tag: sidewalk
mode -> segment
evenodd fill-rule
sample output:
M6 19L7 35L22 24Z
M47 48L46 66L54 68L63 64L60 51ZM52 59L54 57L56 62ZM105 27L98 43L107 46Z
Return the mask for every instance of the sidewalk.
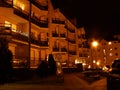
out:
M38 76L34 76L28 80L17 81L14 83L25 84L55 84L59 81L58 80L56 75L52 75L47 77L41 78Z

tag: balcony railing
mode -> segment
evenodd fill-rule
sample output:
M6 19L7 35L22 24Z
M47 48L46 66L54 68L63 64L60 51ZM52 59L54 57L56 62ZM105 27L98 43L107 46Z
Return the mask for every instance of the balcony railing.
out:
M75 55L76 55L76 51L70 51L69 49L68 54Z
M88 48L91 47L87 44L79 44L78 47L81 48Z
M59 34L58 33L54 33L53 31L52 36L53 37L59 37Z
M43 41L37 40L33 38L31 38L31 43L41 46L48 46L48 41Z
M75 33L75 30L71 28L66 25L65 24L65 28L71 32L71 33Z
M40 9L42 10L46 10L47 12L48 8L48 5L42 5L42 3L41 3L37 0L28 0L32 2L30 3L32 3Z
M66 34L60 34L60 37L66 38Z
M12 33L12 37L15 39L23 41L28 42L28 37L19 33L13 32ZM37 40L33 38L31 38L31 43L39 46L48 46L48 41L43 41Z
M28 37L19 33L13 32L12 33L12 37L15 39L23 41L28 42Z
M67 52L67 50L64 46L62 49L61 47L61 52Z
M4 23L0 23L0 37L3 36L11 36L11 32L12 34L11 29L11 25L9 24L8 23L6 27Z
M74 44L76 43L76 40L74 39L75 40L67 38L67 41Z
M79 40L81 38L85 39L85 35L78 35Z
M19 16L27 20L29 20L29 13L25 11L24 11L20 8L19 7L15 7L14 9L14 13Z
M53 47L53 51L56 52L60 51L59 50L59 47Z
M0 5L0 6L7 7L12 7L13 5L13 0L1 0Z
M44 20L40 20L39 18L34 15L32 16L31 17L31 21L35 24L40 27L43 27L48 28L48 19ZM29 13L25 11L24 11L20 8L19 7L15 7L14 9L14 13L19 16L27 20L29 20Z
M65 24L65 21L63 20L61 20L57 18L53 18L52 21L52 23L61 24Z
M35 24L41 27L45 27L48 28L48 19L42 20L40 20L37 16L33 15L31 18L31 21Z
M79 57L88 57L88 54L83 53L79 53Z

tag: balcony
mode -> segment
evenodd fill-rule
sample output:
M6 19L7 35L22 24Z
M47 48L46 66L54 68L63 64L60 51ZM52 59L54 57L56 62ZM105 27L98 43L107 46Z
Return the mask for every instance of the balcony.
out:
M19 33L13 32L12 33L12 38L23 41L28 42L28 37Z
M33 38L31 38L31 43L39 46L48 46L48 41L43 41L37 40Z
M59 50L59 47L53 47L53 51L56 52L60 51Z
M88 48L91 47L87 44L79 44L78 47L81 48Z
M59 37L59 34L54 32L52 33L52 37Z
M88 57L88 54L84 53L79 53L79 57Z
M42 20L41 20L36 16L34 14L31 18L31 20L32 22L40 27L43 27L48 28L48 19Z
M40 41L40 46L48 46L48 41Z
M40 9L43 10L47 11L48 9L48 5L42 5L42 3L41 3L37 0L28 0L31 1L32 5L33 4Z
M21 33L13 32L12 33L12 37L15 39L23 41L28 42L28 36L22 35ZM31 42L30 43L40 46L48 46L48 41L44 41L36 40L35 38L31 37Z
M32 22L38 26L41 27L48 28L48 19L44 20L40 20L39 18L34 15L32 16L31 17L31 22ZM19 16L27 20L29 20L29 13L25 11L24 11L20 8L19 7L15 7L14 9L14 13Z
M52 23L61 24L65 24L65 21L63 20L58 19L60 18L53 18L52 21Z
M69 39L68 37L67 41L73 44L77 43L76 42L76 40L74 39Z
M13 5L13 0L1 0L0 2L0 6L7 7L11 8Z
M11 35L11 26L5 26L5 24L0 23L0 35Z
M76 55L76 51L69 50L68 53L68 54L75 55Z
M67 52L67 50L64 46L62 49L61 47L61 52Z
M71 28L66 25L65 24L65 28L71 32L71 33L75 33L75 30Z
M27 20L29 20L29 13L25 11L24 11L20 8L19 7L15 7L14 10L14 14L15 14Z
M64 33L59 35L61 36L60 37L66 38L66 34Z
M85 35L83 33L82 35L78 35L78 39L85 39Z

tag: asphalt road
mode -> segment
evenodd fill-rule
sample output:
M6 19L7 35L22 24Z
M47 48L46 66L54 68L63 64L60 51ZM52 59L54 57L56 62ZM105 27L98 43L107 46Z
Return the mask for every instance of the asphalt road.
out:
M89 81L84 80L81 73L74 73L72 74L64 74L64 83L55 83L53 84L49 82L50 83L43 83L45 84L40 83L34 84L36 83L32 83L26 84L28 83L21 83L23 82L19 83L9 83L2 85L0 85L0 90L107 90L106 87L106 78L102 78L99 80L94 81L90 83L87 82Z

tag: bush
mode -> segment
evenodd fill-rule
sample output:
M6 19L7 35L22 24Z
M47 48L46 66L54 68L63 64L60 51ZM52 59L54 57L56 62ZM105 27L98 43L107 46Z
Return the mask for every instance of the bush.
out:
M54 59L52 54L49 54L48 62L50 73L51 74L56 74L57 66L56 68L56 63Z
M39 76L43 78L43 77L47 77L48 75L48 65L46 61L41 61L41 62L38 68L37 67L37 72Z

